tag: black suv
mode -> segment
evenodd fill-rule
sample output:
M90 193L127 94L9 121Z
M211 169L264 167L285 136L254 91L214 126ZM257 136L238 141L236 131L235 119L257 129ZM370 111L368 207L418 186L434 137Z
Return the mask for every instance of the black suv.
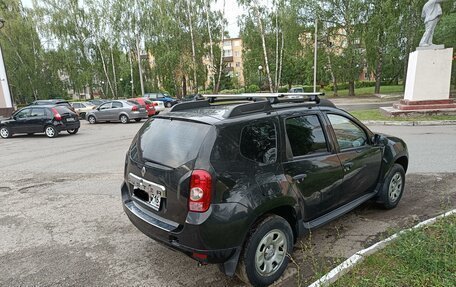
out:
M0 136L3 138L8 138L15 134L26 133L24 134L44 133L50 138L57 137L61 131L65 130L70 134L76 134L80 127L80 123L77 114L70 110L64 106L44 105L36 105L23 108L14 113L11 118L1 121L0 122Z
M212 105L207 101L196 101L175 105L168 114L156 116L147 122L136 135L126 156L124 180L121 190L124 210L134 225L145 234L173 249L179 250L203 264L216 263L227 276L237 274L241 279L257 286L266 286L278 279L285 269L298 236L313 228L320 226L344 214L370 199L375 200L387 209L394 208L402 196L408 162L407 145L399 138L373 133L353 116L337 108L329 101L315 97L293 99L293 103L276 103L270 100L247 103Z

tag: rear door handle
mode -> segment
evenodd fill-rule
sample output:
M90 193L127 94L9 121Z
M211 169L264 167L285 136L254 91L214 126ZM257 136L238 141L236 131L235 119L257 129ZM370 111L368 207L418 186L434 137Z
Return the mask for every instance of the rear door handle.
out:
M298 183L301 183L307 176L307 174L301 174L294 176L293 179L294 180Z
M354 163L350 162L349 162L347 163L346 163L343 165L345 173L346 172L347 172L353 167Z

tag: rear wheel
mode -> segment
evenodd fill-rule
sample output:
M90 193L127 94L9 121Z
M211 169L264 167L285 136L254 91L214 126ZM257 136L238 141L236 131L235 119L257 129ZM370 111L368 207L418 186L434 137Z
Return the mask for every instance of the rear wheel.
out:
M121 115L120 118L121 123L125 124L129 122L129 118L125 115Z
M47 126L45 129L45 133L47 137L52 138L54 138L58 136L58 131L56 130L54 126Z
M79 129L77 128L75 129L71 129L66 131L70 134L76 134L77 133Z
M0 136L3 138L7 138L11 137L12 134L11 133L7 127L2 127L0 130Z
M88 120L90 124L95 124L96 122L96 118L94 116L90 116L89 115Z
M139 122L143 119L139 118L134 120L137 122Z
M289 259L287 254L291 252L293 247L293 232L288 222L280 216L273 215L264 219L254 227L241 254L240 261L236 273L240 279L255 286L266 286L275 282L282 274L288 265Z
M403 167L399 164L394 164L384 182L379 198L382 206L386 209L391 209L396 207L400 200L402 196L405 185L405 172Z

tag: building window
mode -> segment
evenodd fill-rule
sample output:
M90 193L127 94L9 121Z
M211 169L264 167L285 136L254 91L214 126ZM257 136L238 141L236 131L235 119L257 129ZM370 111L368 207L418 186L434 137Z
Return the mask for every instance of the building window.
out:
M232 46L231 45L231 41L224 41L224 42L223 46L228 47Z
M239 57L240 55L240 51L235 51L234 55L236 56L234 57Z
M224 57L230 57L234 54L232 54L232 50L224 50Z
M241 63L240 62L236 62L236 67L240 67L241 65Z

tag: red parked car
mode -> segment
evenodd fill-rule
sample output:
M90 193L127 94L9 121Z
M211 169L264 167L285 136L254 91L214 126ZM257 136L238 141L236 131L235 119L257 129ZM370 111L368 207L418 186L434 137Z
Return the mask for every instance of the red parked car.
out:
M149 118L150 117L156 114L156 110L155 109L152 101L142 98L132 98L134 99L130 99L130 100L138 102L141 106L145 106L148 113Z

